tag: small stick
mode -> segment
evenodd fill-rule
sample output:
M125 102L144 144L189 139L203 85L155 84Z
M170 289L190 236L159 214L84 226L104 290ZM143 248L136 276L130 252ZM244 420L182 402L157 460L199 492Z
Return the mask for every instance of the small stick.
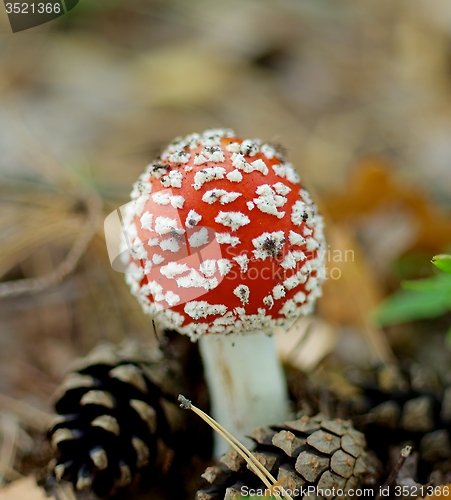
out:
M410 454L413 446L405 446L400 452L398 459L389 476L380 489L378 494L375 500L380 500L381 495L381 491L385 488L391 485L398 475L399 471Z
M152 324L155 337L157 340L159 345L161 345L161 341L158 336L156 327L154 319L152 319Z
M28 293L37 293L57 285L61 283L66 277L74 271L77 265L97 231L101 214L102 204L101 199L94 195L91 195L86 198L86 203L88 207L88 216L84 227L64 260L52 271L48 274L44 276L36 278L27 278L5 282L0 284L0 298L5 298L12 297Z
M52 415L36 408L23 401L17 400L6 395L0 393L0 409L5 409L16 417L20 422L40 431L43 431L47 426L51 419Z
M180 394L178 398L181 408L192 410L205 421L233 447L245 460L254 473L259 477L268 489L272 492L275 486L279 485L275 479L263 465L255 458L253 454L232 435L211 417L207 414L195 406L186 398ZM284 497L288 500L292 500L291 496L282 487L281 489ZM270 483L263 474L267 476L273 484Z

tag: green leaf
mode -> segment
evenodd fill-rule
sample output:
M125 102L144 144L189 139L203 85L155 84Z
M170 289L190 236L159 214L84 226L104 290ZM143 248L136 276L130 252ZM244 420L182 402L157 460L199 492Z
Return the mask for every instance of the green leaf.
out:
M440 273L430 278L425 279L404 281L401 283L402 289L396 292L382 303L375 312L376 320L381 326L385 326L422 319L426 319L438 317L451 310L451 255L439 255L432 259L433 263L448 274Z
M413 280L403 281L401 284L402 288L411 290L426 291L434 291L451 292L451 275L443 274L438 274L430 278L418 280Z
M451 274L451 255L448 255L443 254L435 256L434 256L431 262L443 271L449 274Z
M440 290L399 290L383 302L377 309L375 313L376 320L381 326L385 326L407 322L422 319L426 319L438 317L444 314L451 309L451 292Z

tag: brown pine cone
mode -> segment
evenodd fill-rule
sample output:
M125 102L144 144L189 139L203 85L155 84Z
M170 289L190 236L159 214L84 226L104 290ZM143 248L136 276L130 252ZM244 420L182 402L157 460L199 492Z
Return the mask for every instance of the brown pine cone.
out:
M419 453L418 462L417 479L425 483L430 480L430 473L436 469L446 473L451 473L451 387L430 367L412 363L402 368L391 366L380 367L377 371L367 372L353 371L349 378L361 391L360 395L348 402L348 415L352 417L359 430L365 433L369 448L375 451L382 463L386 464L389 460L389 452L392 447L400 448L406 444L412 445L413 451Z
M330 500L337 498L346 498L349 490L357 488L367 470L365 448L366 444L364 435L354 429L350 422L337 419L328 419L319 414L314 417L304 416L297 420L265 428L256 428L251 436L256 444L253 454L277 480L278 485L288 491L292 498L323 498ZM196 500L233 500L250 493L263 494L265 487L257 476L250 470L242 457L236 451L229 451L220 460L219 464L208 468L202 476L210 484L197 492Z

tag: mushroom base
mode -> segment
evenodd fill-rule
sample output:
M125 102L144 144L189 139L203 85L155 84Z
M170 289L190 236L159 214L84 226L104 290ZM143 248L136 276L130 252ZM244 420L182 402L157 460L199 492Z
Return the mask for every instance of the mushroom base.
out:
M274 337L260 332L246 335L204 335L199 340L199 346L204 365L204 370L210 396L212 417L248 448L253 442L245 436L251 434L254 428L282 422L288 418L288 391L285 376L277 354ZM229 449L228 443L216 434L214 438L214 456L218 458Z

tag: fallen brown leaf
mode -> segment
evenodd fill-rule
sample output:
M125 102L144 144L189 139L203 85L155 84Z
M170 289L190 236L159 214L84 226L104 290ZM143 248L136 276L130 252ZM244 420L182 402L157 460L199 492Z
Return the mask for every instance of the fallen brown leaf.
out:
M48 500L44 490L37 485L34 477L30 476L13 482L0 490L0 500Z
M371 319L371 314L383 296L381 286L374 272L365 257L352 233L343 226L331 226L328 232L328 239L331 249L327 264L328 271L327 280L323 290L323 296L318 303L318 309L321 315L327 319L331 324L351 324L358 325L365 332L374 351L383 363L393 362L393 355L384 334L378 329ZM334 260L335 256L339 256L339 260Z
M430 200L423 189L417 184L403 180L394 175L392 166L383 158L375 156L362 160L348 182L346 191L332 196L325 200L324 207L328 215L336 222L346 222L352 224L363 214L368 214L385 207L392 207L396 206L398 210L411 214L416 221L418 225L410 250L421 250L432 253L439 252L451 243L451 216ZM389 217L386 224L390 223Z

